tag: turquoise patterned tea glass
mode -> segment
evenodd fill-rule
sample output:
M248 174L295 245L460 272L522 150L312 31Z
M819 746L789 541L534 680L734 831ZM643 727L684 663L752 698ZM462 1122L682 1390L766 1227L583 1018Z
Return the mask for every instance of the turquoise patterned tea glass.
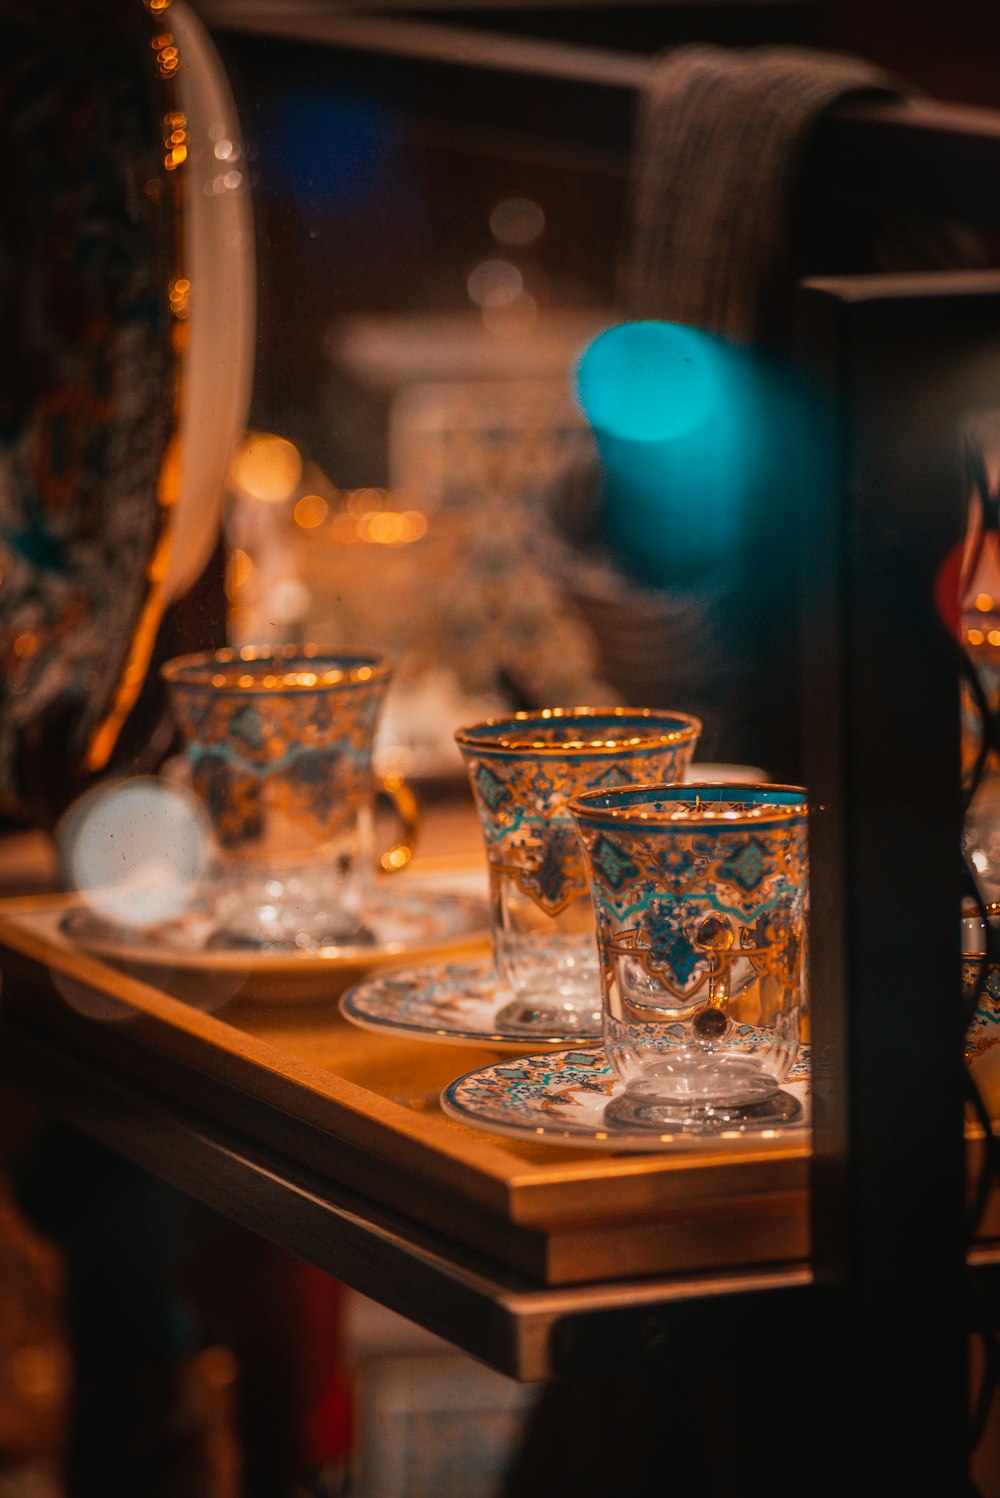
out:
M484 721L456 732L483 830L490 876L492 937L497 970L515 997L497 1013L497 1027L511 1034L567 1033L575 1035L601 1034L601 995L593 913L586 868L567 803L582 790L611 788L646 780L683 780L702 727L696 718L669 710L625 708L554 708Z
M595 910L604 1004L604 1044L611 1066L626 1090L609 1103L604 1116L610 1125L704 1134L772 1126L797 1119L802 1105L780 1087L795 1062L806 995L806 919L808 890L807 793L798 786L693 784L650 785L581 794L569 806L585 852Z
M219 942L265 947L310 948L370 941L364 913L376 861L373 849L373 746L379 712L391 675L391 666L379 656L343 654L308 645L283 647L227 649L175 658L162 668L176 720L184 736L192 787L204 804L214 831L219 869L213 888Z

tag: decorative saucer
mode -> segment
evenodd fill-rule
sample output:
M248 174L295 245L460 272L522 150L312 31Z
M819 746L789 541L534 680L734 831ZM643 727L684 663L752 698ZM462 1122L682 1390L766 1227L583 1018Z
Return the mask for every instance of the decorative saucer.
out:
M219 941L209 908L195 903L178 918L150 927L134 930L111 922L88 907L76 907L63 918L60 929L64 937L85 950L169 991L195 981L216 983L225 996L271 1003L328 1000L375 968L409 958L441 958L483 945L488 939L488 914L483 899L439 887L421 888L414 881L405 890L377 891L364 914L374 940L365 944L298 949L280 948L252 949Z
M376 974L343 993L339 1006L346 1019L363 1028L448 1044L465 1043L522 1051L533 1046L569 1046L581 1044L580 1032L556 1032L517 1036L499 1031L495 1022L498 1011L515 997L497 973L489 957L402 969Z
M802 1110L794 1122L757 1131L724 1130L710 1136L608 1127L603 1118L606 1103L623 1090L601 1048L568 1049L513 1059L471 1071L452 1082L440 1096L443 1112L471 1127L525 1141L607 1151L726 1150L755 1148L779 1140L785 1147L809 1142L809 1049L801 1046L799 1057L782 1090L800 1102Z

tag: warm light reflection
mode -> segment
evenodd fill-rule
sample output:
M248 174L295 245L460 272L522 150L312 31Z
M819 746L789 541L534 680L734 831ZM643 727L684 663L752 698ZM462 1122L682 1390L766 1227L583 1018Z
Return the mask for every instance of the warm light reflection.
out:
M267 610L276 622L291 625L307 612L313 601L311 591L300 578L290 575L280 578L268 591Z
M164 117L164 129L163 142L165 150L164 164L167 170L173 171L186 160L188 135L186 115L180 111L170 111ZM164 53L158 54L158 62L163 63Z
M502 243L514 246L523 246L538 240L545 228L545 214L538 203L525 197L512 197L499 202L490 213L489 224L493 236Z
M252 432L238 453L233 463L233 478L236 485L251 497L265 503L279 503L289 500L301 478L302 470L302 458L297 448L288 440L272 434Z
M203 183L203 193L207 196L213 196L237 189L243 184L243 174L237 170L231 170L224 173L219 173Z
M196 799L180 786L148 777L137 777L126 782L103 785L84 795L68 812L57 829L57 840L70 884L96 913L118 924L139 928L180 916L196 893L210 858L210 836L205 815Z
M254 562L248 553L240 548L233 548L227 559L225 582L226 597L231 601L235 600L255 572Z
M179 67L180 61L178 50L174 44L174 38L170 32L162 32L153 37L150 44L156 55L157 68L161 77L167 78L173 75Z
M524 291L523 277L520 270L511 262L500 259L491 259L478 264L469 274L467 281L468 293L472 301L483 308L494 309L507 306L514 302Z
M311 691L344 683L367 682L387 672L386 666L327 657L319 647L306 646L280 647L275 650L251 645L177 659L166 668L167 679L172 682L182 682L191 687L209 686L218 690L259 693L273 691Z
M363 487L352 491L346 496L345 504L352 514L359 516L373 512L384 507L389 498L388 492L384 489L371 487Z
M398 512L390 510L380 510L361 515L357 521L356 529L360 540L382 545L398 546L409 544L423 536L427 529L427 518L419 511Z
M975 608L981 612L989 612L993 610L994 606L994 601L991 595L984 592L977 595L975 602Z
M168 296L171 313L177 318L183 320L188 318L190 311L191 282L187 278L179 277L172 280L168 286Z
M327 518L329 511L329 507L326 500L320 495L313 493L302 496L296 503L293 510L293 519L298 526L304 529L313 529L322 524Z
M315 494L303 496L296 504L292 515L299 526L306 529L323 525L325 538L341 545L364 544L398 547L409 545L421 539L428 532L429 522L426 514L415 508L400 509L393 508L393 497L384 489L364 487L344 494L337 509L331 511L328 501Z

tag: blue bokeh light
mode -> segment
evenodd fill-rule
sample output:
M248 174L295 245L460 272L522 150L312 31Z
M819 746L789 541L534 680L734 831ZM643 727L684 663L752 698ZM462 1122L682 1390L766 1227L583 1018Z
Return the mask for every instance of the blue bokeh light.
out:
M687 586L735 558L744 540L751 470L756 459L761 408L759 374L746 352L704 331L675 323L643 321L622 323L603 331L584 351L577 365L576 386L578 401L591 426L603 470L603 531L610 549L637 580L654 587Z
M303 86L277 94L266 129L262 131L256 173L276 196L293 196L306 214L331 214L376 203L398 167L402 135L401 120L385 100L356 83L342 81L327 90Z
M603 332L586 348L577 368L577 388L580 404L594 429L610 436L637 442L655 442L675 438L704 426L717 413L724 395L725 373L719 341L702 332L680 324L648 321L620 324Z

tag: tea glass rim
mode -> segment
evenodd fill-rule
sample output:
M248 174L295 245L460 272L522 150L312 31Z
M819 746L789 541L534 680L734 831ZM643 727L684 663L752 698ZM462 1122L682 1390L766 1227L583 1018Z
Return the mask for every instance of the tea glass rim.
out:
M736 784L729 782L686 782L651 782L580 792L568 802L567 809L575 820L595 827L642 828L694 827L704 831L795 823L808 817L808 792L803 787L772 783ZM671 811L665 807L656 807L655 802L691 803L695 805ZM730 810L713 810L720 803L725 803Z
M254 646L226 647L189 653L169 659L160 668L160 676L170 686L232 695L316 692L331 687L362 687L387 680L392 672L392 664L385 656L372 652L359 652L309 644L289 644L275 647Z
M454 737L459 747L482 753L524 753L548 755L611 755L634 749L677 746L697 740L703 728L701 720L690 714L670 709L613 706L603 707L576 706L522 711L487 718L455 730ZM529 724L541 733L547 724L589 720L597 722L633 721L635 733L556 741L531 736ZM674 725L670 730L661 730L665 722ZM648 732L641 725L650 724Z

